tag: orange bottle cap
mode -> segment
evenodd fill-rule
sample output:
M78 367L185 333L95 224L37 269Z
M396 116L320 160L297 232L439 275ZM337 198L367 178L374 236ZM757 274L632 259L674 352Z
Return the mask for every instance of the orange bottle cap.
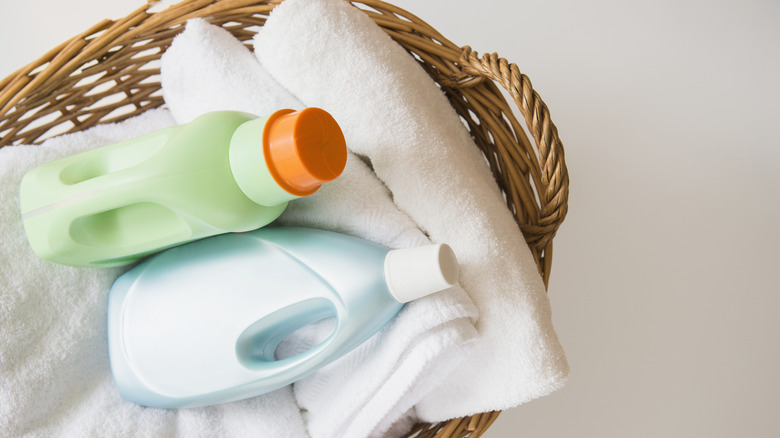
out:
M269 117L264 130L263 147L268 167L277 183L287 191L297 196L306 196L315 192L323 183L336 179L345 168L347 156L346 144L342 131L333 117L327 112L319 108L310 107L300 111L280 110Z

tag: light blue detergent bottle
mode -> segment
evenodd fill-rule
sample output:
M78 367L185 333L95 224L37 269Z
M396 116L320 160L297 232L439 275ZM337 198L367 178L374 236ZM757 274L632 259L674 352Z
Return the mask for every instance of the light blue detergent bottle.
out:
M196 407L239 400L276 390L339 358L368 339L399 312L404 303L456 285L459 266L450 246L438 244L415 248L394 250L357 238L333 232L302 228L270 227L246 233L220 235L173 248L148 259L120 277L110 290L108 315L109 347L112 372L120 392L125 399L141 405L166 408ZM279 343L298 329L329 317L336 318L335 328L329 336L311 349L290 357L280 359L275 355Z

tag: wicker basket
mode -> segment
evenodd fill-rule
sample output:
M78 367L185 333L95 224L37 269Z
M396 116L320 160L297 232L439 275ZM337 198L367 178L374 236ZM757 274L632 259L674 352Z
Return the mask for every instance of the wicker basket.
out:
M54 135L83 130L98 124L119 121L164 104L159 84L159 59L189 18L202 17L226 29L243 42L251 39L280 0L186 0L159 12L152 12L153 4L144 6L118 21L105 20L48 52L38 60L0 81L0 146L39 143ZM550 274L553 238L567 211L568 177L561 143L546 106L518 68L495 54L479 56L468 47L457 47L423 21L402 9L380 1L366 0L352 2L409 52L439 85L468 127L475 142L482 150L528 244L546 285ZM497 419L499 412L490 412L436 424L418 424L409 435L418 437L478 437ZM508 91L525 122L525 127L518 120L497 85ZM528 141L527 128L535 142Z

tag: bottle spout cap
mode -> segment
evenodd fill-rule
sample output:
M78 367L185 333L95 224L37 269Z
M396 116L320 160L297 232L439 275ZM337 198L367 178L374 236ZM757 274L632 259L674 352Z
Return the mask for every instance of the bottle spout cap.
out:
M457 259L451 247L445 244L435 244L415 248L399 249L389 251L385 259L384 270L388 288L395 299L400 302L405 303L434 293L453 286L458 283L459 268Z
M319 108L310 107L299 111L288 110L280 110L270 116L263 133L264 153L270 171L276 182L287 191L297 196L306 196L314 192L324 183L336 179L345 168L347 156L346 142L338 124L329 113Z

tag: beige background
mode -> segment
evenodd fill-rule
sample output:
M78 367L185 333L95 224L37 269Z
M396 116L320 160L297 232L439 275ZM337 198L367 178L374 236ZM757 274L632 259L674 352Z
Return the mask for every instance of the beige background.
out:
M397 4L426 20L456 44L468 44L481 53L495 51L521 67L548 105L565 146L572 184L569 217L557 237L550 291L556 327L573 370L566 387L553 395L503 413L486 437L780 437L780 342L780 289L778 285L780 135L777 130L780 106L780 3L776 1L542 1L396 0ZM103 18L121 18L142 0L19 0L0 2L0 77L31 61L56 44Z

